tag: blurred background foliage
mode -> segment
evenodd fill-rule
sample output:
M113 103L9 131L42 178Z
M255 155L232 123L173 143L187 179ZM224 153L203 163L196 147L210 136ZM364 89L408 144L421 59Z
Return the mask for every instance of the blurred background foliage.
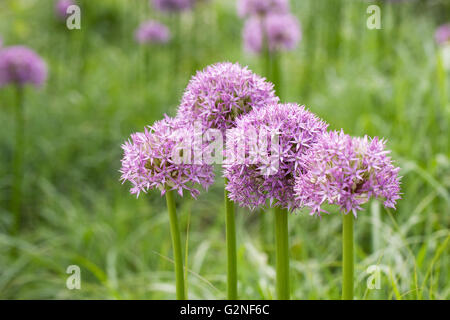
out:
M27 89L26 102L27 140L22 230L17 236L8 235L12 217L8 210L12 175L14 90L9 87L0 91L0 299L25 298L174 299L175 291L168 218L164 202L157 191L135 199L119 181L121 145L129 135L167 114L174 115L184 87L196 70L218 61L237 61L264 76L264 65L258 57L244 52L241 39L242 20L236 14L235 1L225 0L202 1L195 10L183 13L179 18L154 11L145 0L80 0L82 29L70 31L54 15L54 0L0 0L0 33L5 45L25 44L36 50L48 64L50 75L47 85L41 90ZM348 134L386 137L393 157L401 168L403 200L398 203L398 210L389 212L374 202L367 204L356 222L356 297L362 299L450 299L449 222L450 157L449 150L449 72L444 70L433 36L437 26L450 20L450 1L384 1L304 0L290 2L292 10L302 25L303 38L297 49L282 55L282 100L304 104L329 123L331 129L343 128ZM216 184L195 201L186 198L178 201L183 243L187 256L189 298L224 299L226 266L222 181L218 167ZM336 299L340 297L341 219L337 212L317 219L302 211L289 216L292 293L294 299ZM274 247L271 212L260 214L237 209L239 290L241 298L272 298L274 294ZM168 24L175 38L165 46L140 46L134 42L133 32L140 23L150 17ZM382 30L369 30L366 26L368 4L380 5ZM73 263L81 267L81 290L68 290L66 268ZM381 271L381 290L367 290L367 267L379 264Z

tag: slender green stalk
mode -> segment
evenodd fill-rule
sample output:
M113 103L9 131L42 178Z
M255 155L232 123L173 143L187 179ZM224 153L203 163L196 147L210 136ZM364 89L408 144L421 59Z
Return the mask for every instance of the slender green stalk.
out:
M199 34L199 29L202 23L201 19L202 15L202 9L204 8L200 8L203 3L198 3L194 8L193 12L194 18L194 19L191 31L191 39L190 43L192 55L191 68L191 72L193 75L197 71L199 66L198 55L198 48L200 47Z
M372 253L378 252L381 247L381 239L380 234L381 226L380 203L379 201L372 201L371 206L371 217L372 249ZM381 297L380 290L372 290L371 295L374 299L378 299ZM380 260L382 255L378 255Z
M276 253L276 288L277 298L280 300L290 300L289 275L289 254L288 231L288 213L286 209L282 209L277 207L274 211L275 211L275 231Z
M281 77L280 56L280 54L274 52L270 54L271 60L271 79L270 79L274 85L277 96L281 98L282 100L282 93L281 86L282 88Z
M182 55L181 48L181 15L178 13L174 13L172 16L174 34L173 35L173 44L172 48L173 52L173 63L174 73L173 75L175 79L176 79L180 70L180 59Z
M23 171L23 162L25 145L24 132L25 127L24 108L23 102L24 98L24 88L19 86L18 86L16 92L16 108L15 140L16 138L15 145L13 171L13 180L11 202L11 211L14 216L14 223L12 227L12 234L17 234L20 228L21 221L22 199Z
M188 267L187 269L188 263L189 243L189 236L190 224L191 210L189 209L186 232L185 250L184 265L187 267L184 269L185 289L185 297L187 301L188 299Z
M342 300L353 300L353 285L354 263L354 259L353 252L354 248L353 233L353 217L352 213L348 213L343 215L343 239L342 243L343 247L343 273L342 296Z
M268 81L272 81L272 68L271 53L269 47L269 43L267 34L264 31L263 36L262 52L263 57L265 76ZM261 26L261 30L266 30L264 19L261 19L260 22Z
M235 215L234 204L228 197L228 193L226 189L224 189L224 197L226 212L226 232L227 254L227 296L229 300L235 300L238 298L237 291L237 265L236 242L236 238ZM225 187L228 181L225 178Z
M170 226L172 242L175 268L176 282L176 294L177 300L185 300L184 278L182 252L181 247L180 234L179 230L173 191L166 187L166 201L169 214Z
M262 244L264 251L268 253L268 244L272 245L274 243L273 242L270 237L268 227L269 224L267 220L268 216L268 214L262 209L257 209L256 213L259 218L259 226L260 240Z
M146 46L144 49L143 53L143 57L144 63L143 62L144 67L143 70L144 74L143 78L144 86L144 90L146 90L148 85L149 85L149 80L152 73L151 74L150 65L150 55L149 48Z
M380 245L380 240L381 242L380 235L381 225L380 207L380 203L377 201L372 201L371 206L371 223L372 229L371 227L372 239L372 250L373 252L377 252L381 246Z
M271 55L267 45L265 45L263 57L264 65L265 76L267 80L271 81L272 80L271 69L272 71L271 60Z

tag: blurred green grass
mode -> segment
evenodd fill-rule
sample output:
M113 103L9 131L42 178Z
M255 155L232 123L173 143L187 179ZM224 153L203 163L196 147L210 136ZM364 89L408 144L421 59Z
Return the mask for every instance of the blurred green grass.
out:
M173 30L174 20L147 8L147 1L80 1L82 10L82 31L69 31L53 17L53 1L3 0L0 4L0 33L6 45L25 44L36 50L49 63L50 77L45 88L37 91L28 88L26 97L27 139L23 226L20 234L14 238L7 232L12 221L8 208L12 174L14 93L12 88L0 89L0 299L98 298L103 299L174 299L175 291L168 218L163 199L155 192L136 200L118 180L121 154L120 145L129 135L167 114L174 115L184 87L195 70L218 61L237 61L264 75L262 61L243 52L240 34L243 23L237 16L234 1L216 0L204 4L193 13L182 14L181 34L175 35L180 47L178 68L174 69L173 43L166 47L144 48L134 43L133 32L141 20L152 17L167 23ZM296 51L282 54L283 100L304 104L329 123L331 129L343 128L348 134L385 137L401 169L403 200L399 201L397 211L388 212L374 203L367 204L356 221L356 297L363 299L450 299L449 220L450 161L449 146L449 73L443 70L433 38L435 27L449 19L450 5L442 1L376 2L381 8L382 30L367 30L366 25L368 1L291 1L292 9L302 23L303 39ZM297 299L336 299L340 298L341 220L337 213L316 220L303 211L290 216L292 296ZM179 199L179 212L184 240L189 219L188 267L189 299L225 298L225 276L224 219L221 178L216 184L196 201ZM262 216L239 208L237 214L239 289L241 298L272 298L274 294L273 239L270 211ZM67 290L65 269L72 264L81 266L82 290ZM381 290L366 290L367 268L375 263L382 269ZM11 254L11 248L17 248L17 255Z

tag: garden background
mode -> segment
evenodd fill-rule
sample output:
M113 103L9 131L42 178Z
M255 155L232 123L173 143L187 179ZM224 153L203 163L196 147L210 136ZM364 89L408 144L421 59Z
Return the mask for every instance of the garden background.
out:
M178 16L157 12L144 0L77 1L81 8L81 30L68 30L64 22L55 17L54 0L0 0L0 34L4 46L21 44L33 48L48 63L49 77L43 89L26 89L26 142L22 227L16 235L9 232L13 219L9 209L13 166L15 92L13 87L0 88L0 299L174 299L175 291L170 235L165 199L156 191L136 199L119 180L121 145L130 135L168 114L174 116L184 88L195 71L215 62L237 62L264 76L264 62L257 56L245 52L241 38L244 21L237 15L235 0L200 1L195 8ZM393 158L401 169L403 194L396 211L388 211L373 201L365 205L355 224L355 296L360 299L450 299L449 216L450 162L449 144L450 96L450 72L445 70L434 33L438 25L450 21L450 3L446 1L386 1L302 0L289 3L302 28L302 39L296 49L281 54L282 101L302 103L330 124L330 130L344 128L348 134L385 137ZM187 271L189 299L223 299L226 295L226 259L223 196L223 184L218 166L216 183L196 201L185 197L178 208ZM292 299L339 299L341 284L341 219L337 211L318 219L301 210L289 216ZM239 208L237 212L237 230L239 297L250 299L270 299L274 297L274 244L271 211L262 214ZM142 46L135 42L134 31L140 23L151 18L167 24L174 37L167 45ZM372 3L381 8L381 29L368 30L366 9ZM68 265L78 265L81 269L81 290L67 290ZM380 290L368 290L366 283L370 265L378 265L381 270Z

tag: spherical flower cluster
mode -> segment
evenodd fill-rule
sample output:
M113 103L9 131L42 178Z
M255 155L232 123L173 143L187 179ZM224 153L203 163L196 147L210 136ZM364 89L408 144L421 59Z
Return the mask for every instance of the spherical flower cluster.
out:
M287 13L289 10L289 4L288 0L238 0L237 7L238 13L241 17L258 15L260 16L265 15L269 13Z
M293 50L301 39L301 31L299 23L296 17L291 14L269 14L263 18L259 17L252 17L246 21L243 31L243 37L246 50L255 53L262 53L266 42L270 52L274 52L282 50Z
M195 198L199 193L197 185L206 188L214 182L214 175L212 165L197 164L179 154L179 150L186 150L183 145L187 142L186 132L190 131L179 126L179 122L172 118L166 117L162 120L156 122L142 133L136 133L132 134L130 139L123 144L124 155L121 161L122 165L120 172L122 182L129 181L133 184L130 192L139 196L140 192L147 192L148 189L160 188L162 196L165 192L167 187L177 191L181 195L183 195L183 190L187 190Z
M71 5L75 5L76 4L74 0L58 0L55 5L55 13L59 19L65 19L67 16L67 10Z
M443 25L442 25L436 29L435 35L435 39L438 44L440 45L445 44L445 43L450 41L450 23L448 23Z
M167 43L170 39L170 31L165 25L155 21L150 20L141 24L135 33L135 37L137 42L141 44L158 43L162 44Z
M189 123L198 122L206 129L212 128L221 130L223 133L227 129L234 127L236 119L239 115L244 114L255 108L257 109L271 103L277 103L279 99L275 94L272 83L268 82L245 67L241 67L238 63L234 64L226 62L208 66L202 71L198 72L190 81L184 93L178 110L177 117L181 120Z
M285 208L292 209L297 207L293 189L297 172L303 172L304 168L303 156L310 147L316 143L319 138L327 129L327 124L302 106L290 103L288 104L270 104L263 108L255 109L238 119L236 127L227 137L227 159L224 165L224 176L229 180L226 188L229 192L230 199L240 204L251 209L264 205L268 199L270 204ZM264 132L269 132L265 136L271 139L271 144L267 143L267 154L271 159L263 157L255 157L251 150L259 150L260 155L265 142L260 137L264 137ZM230 162L228 159L233 152L240 153L234 149L235 145L242 145L244 139L246 147L245 152L246 156L244 161L235 156L230 157L234 160ZM274 149L272 143L278 140L278 146ZM252 133L255 129L259 132L258 136ZM273 135L278 138L272 141ZM272 161L274 156L276 162Z
M399 169L392 164L391 158L386 155L390 152L385 150L385 141L376 137L372 139L367 137L361 138L352 137L341 132L328 132L321 137L318 143L313 146L304 157L307 171L303 174L299 174L296 180L295 189L296 196L302 206L308 206L311 210L311 214L319 214L326 211L321 206L326 203L338 205L343 212L348 213L352 211L356 218L356 211L361 209L361 205L366 202L372 197L383 198L385 207L395 208L396 200L400 199L400 179L398 175Z
M11 46L11 47L0 48L0 88L9 84L14 84L19 86L23 86L26 84L32 84L37 87L42 85L45 81L47 77L47 67L45 62L35 52L28 48L23 46Z
M154 8L160 11L169 12L173 12L184 11L190 9L191 9L194 4L194 0L152 0L152 1Z

